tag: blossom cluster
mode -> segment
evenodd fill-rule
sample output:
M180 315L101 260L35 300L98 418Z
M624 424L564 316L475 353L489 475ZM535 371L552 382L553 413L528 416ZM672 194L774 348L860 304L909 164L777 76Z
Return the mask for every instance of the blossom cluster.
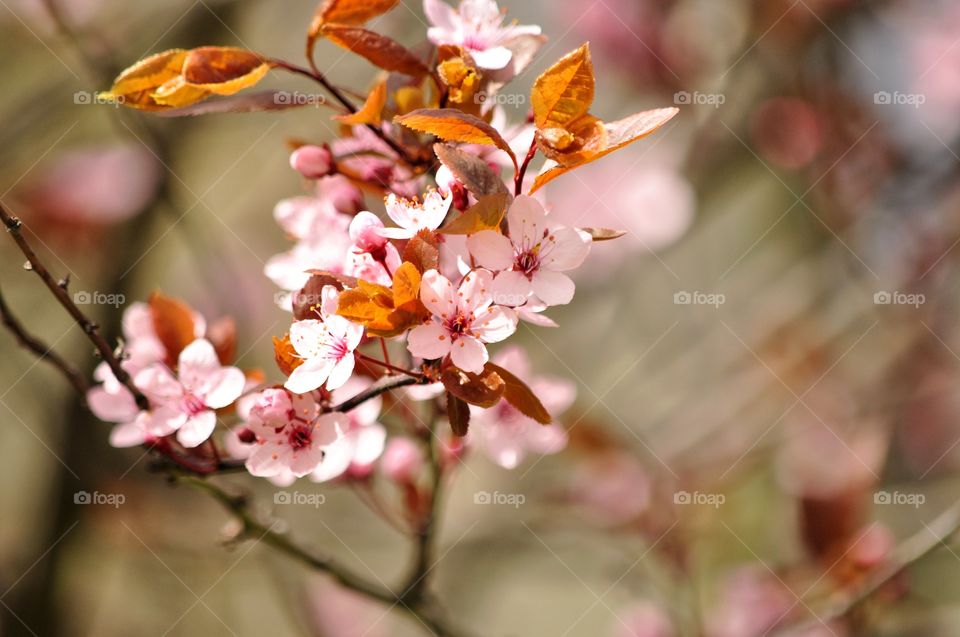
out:
M186 305L158 294L126 309L123 366L133 385L119 381L103 363L87 399L96 416L116 424L110 440L116 446L149 445L176 459L243 462L249 473L284 485L304 476L317 481L368 476L379 461L385 474L400 482L415 480L424 456L404 435L387 437L390 412L400 404L409 428L438 434L449 461L471 448L483 450L499 465L513 469L528 453L553 454L566 446L566 432L553 420L572 404L575 393L570 381L533 376L528 358L518 344L490 350L515 335L521 320L539 326L557 326L544 312L572 301L577 287L569 273L584 263L594 241L617 238L618 230L573 227L556 221L541 187L552 179L651 133L674 115L676 109L649 111L607 124L589 113L595 85L588 46L569 53L535 82L527 120L512 126L494 96L527 66L544 40L538 27L508 23L494 0L464 0L455 8L439 0L424 0L431 54L420 57L387 37L356 27L395 3L329 2L321 5L308 38L308 56L317 38L326 37L382 68L384 73L362 106L338 116L342 135L325 143L297 143L289 165L302 176L307 193L277 203L273 216L293 246L268 260L263 273L281 289L275 300L292 317L286 334L273 339L281 382L267 383L263 374L233 366L233 330L213 327ZM133 108L187 112L209 96L228 96L259 81L269 69L291 67L238 48L203 47L157 54L122 73L109 94ZM452 433L440 437L435 425L422 423L423 403L449 418ZM539 174L527 176L527 167L539 151L547 158ZM137 403L133 388L150 404Z

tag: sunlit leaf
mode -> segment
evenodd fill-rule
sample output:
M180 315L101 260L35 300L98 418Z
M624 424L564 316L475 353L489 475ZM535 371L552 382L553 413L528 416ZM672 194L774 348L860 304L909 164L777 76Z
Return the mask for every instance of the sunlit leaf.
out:
M153 292L150 297L148 303L151 313L154 330L158 338L166 350L166 361L171 367L175 364L180 353L184 348L195 340L196 331L193 312L187 304L177 299L165 296L159 292Z
M485 369L491 370L503 379L505 386L503 397L511 405L523 414L541 424L548 424L552 423L552 417L537 397L525 383L509 371L492 363L487 363Z
M419 296L421 281L421 274L413 264L409 262L403 262L394 273L392 281L393 304L395 308L401 308L419 300Z
M538 129L562 128L587 113L594 99L595 81L588 43L566 55L538 77L532 90L531 98L535 123Z
M308 58L312 58L312 54L317 38L321 35L320 31L325 24L333 23L352 26L360 26L371 19L387 12L397 5L400 0L324 0L317 9L311 23L308 33L306 52Z
M342 280L331 274L320 273L311 275L306 284L299 290L292 293L291 298L294 319L298 320L317 319L319 315L318 311L322 301L322 289L329 284L338 290L342 290L345 286Z
M282 338L273 337L275 363L284 375L288 376L298 367L303 363L303 359L298 356L290 340L289 334L285 334Z
M504 393L506 385L503 379L493 370L486 368L479 374L469 373L452 366L450 366L441 373L441 381L448 392L467 403L486 408L496 405Z
M592 240L596 242L617 239L627 234L627 231L607 228L582 227L577 229L580 231L589 234Z
M435 144L433 148L435 153L440 160L469 191L477 198L487 195L501 193L509 195L502 179L497 175L486 161L474 155L445 144Z
M167 118L213 114L244 113L285 110L307 106L314 106L316 102L292 99L292 95L289 91L281 90L270 90L246 94L242 94L190 104L186 106L166 109L157 112L158 116Z
M333 118L344 124L351 125L362 125L369 124L377 126L381 123L382 112L387 100L386 80L381 80L370 93L362 107L356 113L336 116Z
M446 394L446 405L447 413L453 434L458 437L463 437L467 434L469 427L470 412L468 404L448 391Z
M590 140L570 154L562 163L555 160L548 161L536 179L530 193L534 192L550 181L574 168L587 164L652 133L669 121L680 111L672 107L641 112L615 122L603 124L604 135L601 142L596 139Z
M340 295L337 314L364 326L370 335L387 337L398 335L419 324L429 317L429 313L419 299L420 273L413 264L404 261L394 274L392 288L360 280L356 288L344 290Z
M402 116L395 117L395 121L417 131L430 134L447 141L496 146L508 154L516 167L516 158L512 150L496 129L482 119L455 109L420 109Z
M145 110L157 110L165 108L156 102L152 96L153 92L166 83L180 76L182 67L188 51L183 49L173 49L144 58L121 72L114 81L110 90L99 94L100 98L117 101L128 107Z
M500 193L480 197L476 203L438 231L444 234L468 235L485 230L497 230L505 214L509 198L506 193Z
M270 69L270 65L258 54L241 48L231 47L203 46L193 49L186 56L182 71L183 80L192 86L219 95L232 95L259 82Z
M321 34L332 42L365 58L379 68L416 77L428 74L429 70L420 59L405 47L388 37L359 27L334 24L325 24L321 30Z

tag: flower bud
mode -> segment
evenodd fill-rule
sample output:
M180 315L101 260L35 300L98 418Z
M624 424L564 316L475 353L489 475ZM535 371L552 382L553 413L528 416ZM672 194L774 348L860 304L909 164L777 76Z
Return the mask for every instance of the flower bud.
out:
M403 437L391 438L388 442L381 461L381 468L389 479L400 484L409 484L415 480L424 466L424 457L422 447L409 438Z
M387 242L387 239L379 234L379 230L384 227L383 222L374 213L367 211L361 211L352 219L349 229L349 235L358 249L363 252L374 253L382 249Z
M320 179L317 184L317 196L330 202L336 211L348 215L353 215L360 211L364 208L364 202L363 193L343 175L335 174Z
M251 416L259 419L267 425L281 427L287 423L293 406L288 393L285 389L271 388L265 390L261 393L251 411Z
M330 173L333 166L333 158L331 153L327 148L313 145L305 145L296 149L290 156L290 164L292 168L308 179L314 179L322 177Z

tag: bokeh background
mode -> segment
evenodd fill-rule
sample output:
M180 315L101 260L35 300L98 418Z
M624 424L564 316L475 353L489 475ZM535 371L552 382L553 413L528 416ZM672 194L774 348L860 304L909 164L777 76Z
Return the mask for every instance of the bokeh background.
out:
M576 303L551 312L561 328L520 330L537 370L576 381L579 399L563 420L572 438L567 451L507 471L473 455L446 495L435 586L459 622L480 635L565 635L759 637L801 620L862 583L906 538L933 539L932 521L956 499L960 441L960 333L956 322L960 231L960 7L949 0L528 0L501 3L521 24L539 23L550 38L532 68L505 89L510 117L523 119L529 87L541 69L589 39L600 85L593 113L611 120L648 107L679 105L682 114L656 135L554 182L547 191L555 213L575 224L624 228L628 237L596 247L579 277ZM207 44L234 44L300 63L313 0L0 0L0 200L27 223L29 236L58 276L70 274L73 290L116 297L120 307L157 289L184 298L210 318L231 314L238 321L241 366L272 369L271 337L288 327L262 266L288 244L270 216L276 200L303 192L304 183L288 166L287 138L321 141L331 137L330 111L312 107L276 113L161 119L90 102L119 69L151 52ZM230 544L230 519L209 499L148 472L140 451L110 449L107 426L90 418L65 382L3 332L0 340L0 635L261 635L374 636L426 634L408 618L339 592L330 582L254 543ZM297 485L327 496L321 507L273 507L269 483L237 475L219 481L254 493L261 514L281 520L296 538L365 574L393 583L407 566L409 543L358 502L347 485ZM952 546L941 546L913 564L845 618L814 624L806 635L957 635L960 559ZM95 363L89 344L23 265L12 241L0 242L0 283L7 301L32 330L89 371ZM366 63L322 42L317 60L336 82L362 91L375 74ZM424 40L423 9L412 0L373 24L411 47ZM108 334L117 334L121 309L102 303L88 308ZM124 494L120 507L74 504L81 490ZM480 491L524 495L520 507L475 504ZM268 85L315 93L306 79L269 77Z

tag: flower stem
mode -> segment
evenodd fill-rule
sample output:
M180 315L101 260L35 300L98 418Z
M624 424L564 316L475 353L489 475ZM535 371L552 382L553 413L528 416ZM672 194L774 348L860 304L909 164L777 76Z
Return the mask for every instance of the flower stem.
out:
M530 163L536 154L537 150L537 141L535 136L527 153L520 167L515 176L514 192L514 196L519 196L522 191L522 186L526 171Z

